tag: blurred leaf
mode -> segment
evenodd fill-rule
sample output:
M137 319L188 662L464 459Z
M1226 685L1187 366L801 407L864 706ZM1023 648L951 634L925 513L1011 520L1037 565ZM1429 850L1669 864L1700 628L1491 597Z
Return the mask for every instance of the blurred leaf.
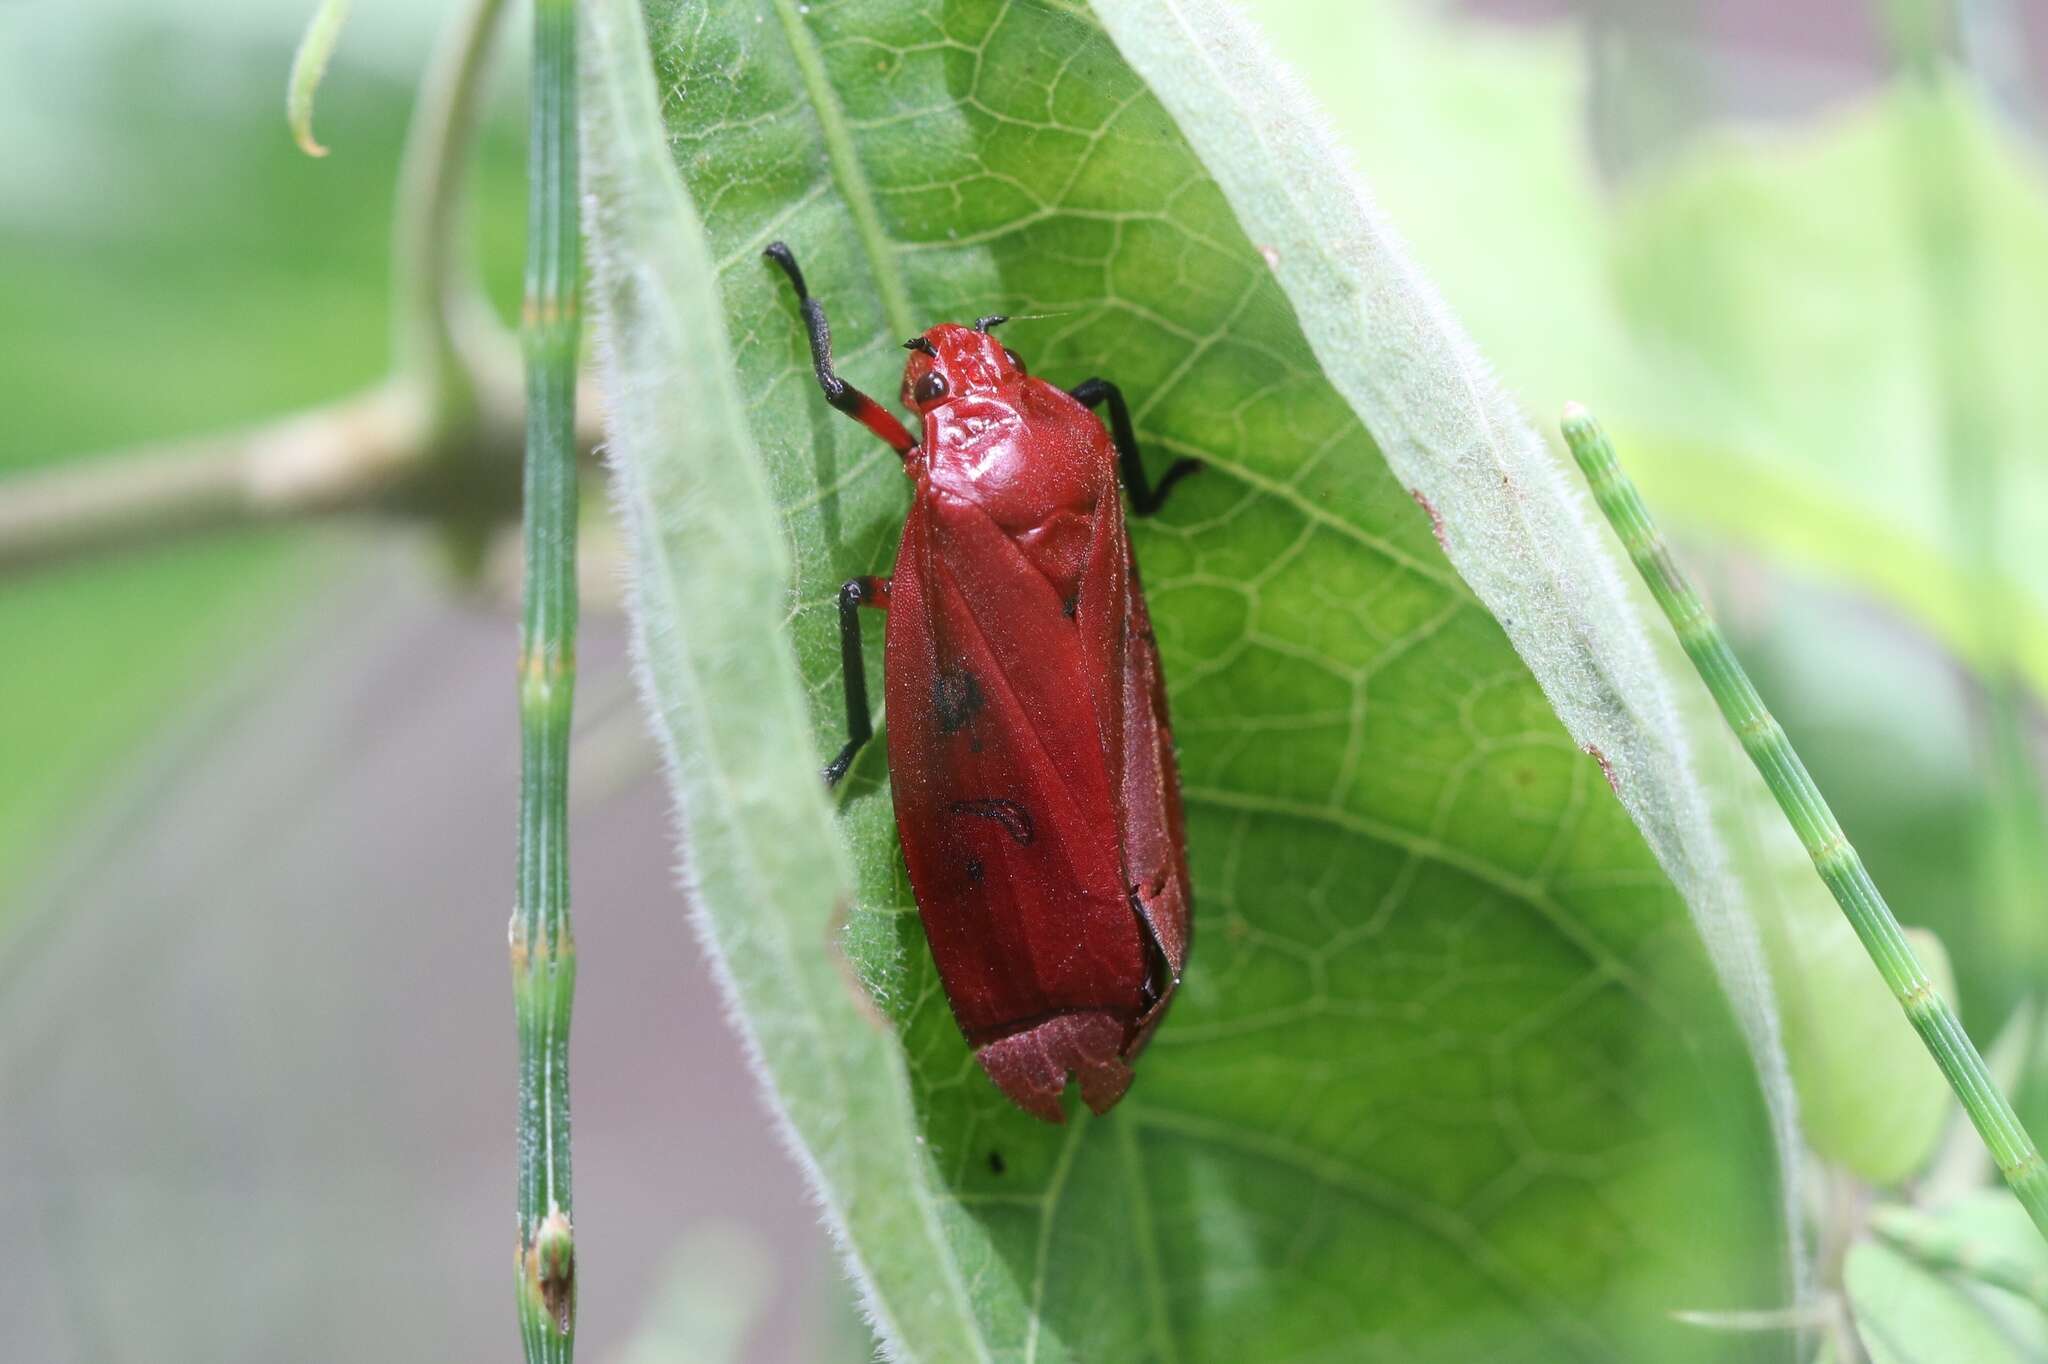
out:
M1952 1233L1965 1259L1980 1262L1995 1260L2033 1286L2031 1295L1981 1283L1971 1283L1969 1291L2012 1340L2020 1343L2030 1360L2048 1359L2048 1248L2024 1210L2005 1189L1993 1187L1974 1192L1938 1214L1940 1222Z
M0 337L0 401L9 415L0 475L126 442L205 431L331 398L376 378L385 364L389 196L416 66L426 50L417 18L371 5L354 33L385 60L324 100L322 120L353 154L314 165L298 155L276 126L276 82L290 56L293 18L276 7L164 4L50 8L33 23L0 23L0 119L11 154L0 158L0 285L9 320ZM16 780L0 783L0 934L10 927L28 879L62 839L84 801L237 653L268 632L309 580L292 535L263 535L125 557L0 582L0 633L36 644L0 676L0 747ZM519 219L521 139L503 118L487 122L479 178L487 271L502 293L518 276L518 239L489 225Z
M1913 217L1911 154L1931 114L1922 96L1900 92L1772 146L1718 139L1705 145L1665 183L1644 192L1621 221L1615 261L1619 305L1650 352L1693 379L1676 391L1659 425L1741 461L1664 457L1668 501L1692 507L1782 556L1858 582L1911 612L1958 654L1982 666L1978 610L2008 619L2018 664L2039 684L2048 679L2048 461L2039 457L2037 433L2048 426L2048 386L2040 385L2038 359L2048 333L2048 195L2033 165L1960 90L1947 92L1942 129L1954 211L1969 216L1973 269L1986 283L1977 293L1970 403L1999 486L1997 541L2015 551L1986 587L1996 604L1980 609L1969 574L1977 554L1950 512L1942 369L1932 362L1927 246Z
M1804 1133L1815 1151L1878 1186L1894 1186L1921 1168L1934 1151L1955 1102L1951 1090L1845 920L1837 913L1785 922L1786 955L1775 959L1784 1007L1786 1049L1799 1091ZM1942 997L1954 998L1953 974L1939 938L1925 929L1907 929L1908 938Z
M1794 575L1770 572L1733 555L1721 557L1725 571L1707 574L1707 585L1727 621L1739 627L1738 650L1902 919L1937 931L1950 957L1958 985L1954 1002L1975 1039L1988 1042L2019 998L2037 986L2041 970L2009 916L1993 914L1975 893L1987 796L1972 740L1973 715L1982 695L1936 643L1895 616L1840 588L1822 589ZM1805 857L1788 842L1782 845L1794 877L1811 884Z
M1289 239L1278 279L1171 118L1083 13L1045 3L653 4L651 83L629 0L594 7L587 53L599 295L649 697L670 756L700 922L886 1339L903 1358L1729 1358L1724 1343L1669 1322L1670 1307L1770 1302L1782 1291L1776 1174L1754 1075L1676 893L1493 619L1443 561L1430 528L1305 338L1283 280L1312 276L1314 244ZM846 575L887 569L905 503L895 457L824 406L785 285L757 255L771 236L790 241L832 318L844 371L873 393L894 390L901 338L938 319L1001 310L1035 371L1071 383L1105 372L1132 394L1149 458L1198 453L1210 464L1158 522L1133 528L1174 693L1201 923L1184 994L1119 1110L1054 1131L1013 1111L974 1068L937 987L900 864L878 743L847 780L833 827L814 770L842 734L833 592ZM1560 697L1623 735L1659 705L1645 663L1598 651L1629 631L1604 579L1567 601L1543 600L1593 561L1534 445L1504 415L1431 297L1382 240L1378 294L1352 295L1336 327L1393 328L1415 369L1347 375L1382 392L1404 459L1460 494L1444 511L1453 547L1495 578L1549 534L1557 573L1517 587L1546 612L1517 624L1555 678L1579 667L1619 694ZM1632 800L1683 803L1654 749L1617 770ZM1179 100L1238 100L1243 85L1189 63ZM1457 480L1527 478L1518 522Z
M1858 1334L1874 1364L2027 1364L2039 1356L2020 1349L1967 1291L1943 1276L1920 1265L1883 1241L1863 1240L1850 1249L1846 1262L1845 1279Z
M2048 1358L2048 1248L2023 1207L2002 1187L1979 1187L1945 1207L1931 1211L1894 1205L1874 1208L1869 1221L1875 1234L1926 1269L1947 1274L1971 1295L2033 1359Z
M1602 414L1650 503L1673 525L1700 527L1881 595L1968 658L1975 648L1974 616L1945 504L1940 377L1930 359L1927 288L1902 142L1920 112L1908 97L1868 100L1807 128L1764 136L1751 127L1706 139L1659 174L1624 187L1611 215L1585 150L1582 53L1563 36L1419 23L1405 4L1359 5L1346 0L1248 0L1285 54L1299 66L1373 176L1376 189L1516 392L1538 412L1581 397ZM2036 382L2037 358L2048 346L2048 194L2035 161L1967 103L1956 109L1955 179L1968 190L1986 302L1983 385L2003 479L2007 561L1994 608L2011 618L2015 657L2038 689L2048 683L2048 518L2048 469L2034 437L2048 422L2048 387Z
M1936 913L1945 933L1907 929L1945 998L1962 1010L1976 1003L1977 972L1958 989L1945 934L1951 924L1973 949L1971 905L1952 889L1969 871L1966 849L1956 846L1971 814L1965 717L1933 708L1928 698L1953 694L1953 671L1921 641L1902 636L1894 621L1870 618L1832 595L1773 583L1768 592L1732 573L1722 592L1728 615L1748 624L1744 648L1776 713L1782 703L1794 744L1815 772L1832 774L1827 791L1882 883L1908 918ZM1955 1107L1952 1094L1768 793L1741 784L1749 764L1740 755L1711 748L1701 755L1706 777L1723 795L1723 811L1770 957L1807 1138L1817 1152L1879 1185L1892 1185L1925 1168ZM1985 1159L1981 1139L1965 1121L1957 1136Z

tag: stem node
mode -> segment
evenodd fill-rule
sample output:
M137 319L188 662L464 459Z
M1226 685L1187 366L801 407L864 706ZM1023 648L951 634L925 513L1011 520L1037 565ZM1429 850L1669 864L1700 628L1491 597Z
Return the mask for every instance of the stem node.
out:
M575 1306L575 1258L573 1228L566 1212L553 1206L521 1249L520 1262L525 1289L522 1306L530 1313L537 1310L545 1317L547 1326L564 1338L573 1333Z

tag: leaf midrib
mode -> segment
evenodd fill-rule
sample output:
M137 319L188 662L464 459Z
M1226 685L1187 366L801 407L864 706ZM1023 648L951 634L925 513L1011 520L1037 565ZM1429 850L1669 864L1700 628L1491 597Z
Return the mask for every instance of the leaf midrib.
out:
M907 291L883 227L872 188L858 154L847 119L834 90L819 47L799 11L797 0L775 0L776 11L825 142L830 172L852 216L890 324L898 332L908 336L923 330L917 327Z

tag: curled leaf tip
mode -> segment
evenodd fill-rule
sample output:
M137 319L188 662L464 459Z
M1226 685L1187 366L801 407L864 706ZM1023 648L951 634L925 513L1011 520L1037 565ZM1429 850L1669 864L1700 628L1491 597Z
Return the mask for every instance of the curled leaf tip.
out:
M316 158L328 155L328 149L314 138L312 126L314 97L336 46L350 6L350 0L323 0L310 19L294 57L287 89L287 118L294 140L305 154Z

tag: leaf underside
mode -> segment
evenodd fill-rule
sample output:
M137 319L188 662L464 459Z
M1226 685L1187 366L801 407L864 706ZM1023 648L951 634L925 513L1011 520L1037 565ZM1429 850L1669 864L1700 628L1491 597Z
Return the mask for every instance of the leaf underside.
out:
M617 442L628 479L649 690L672 748L704 927L892 1351L901 1358L1137 1360L1729 1358L1727 1341L1669 1324L1667 1310L1773 1302L1780 1289L1776 1186L1752 1074L1677 895L1494 621L1450 569L1421 510L1317 365L1272 272L1175 126L1084 11L1026 0L651 1L645 11L668 150L707 242L735 373L701 396L744 406L747 441L687 440L631 425L637 394L700 378L637 368L633 331L669 322L613 308L608 383L629 394ZM895 456L821 401L787 287L758 254L771 239L789 241L831 317L843 374L886 402L895 394L903 340L935 321L1010 313L1005 338L1039 374L1070 386L1099 373L1129 394L1149 464L1195 455L1209 467L1133 533L1167 670L1185 783L1197 926L1183 990L1120 1108L1055 1130L1013 1111L973 1065L931 968L894 835L882 741L870 746L833 800L852 871L850 905L727 873L744 821L706 794L747 702L705 733L706 713L676 701L747 642L711 637L675 563L656 562L669 471L758 453L792 573L784 612L747 623L765 637L786 623L808 699L812 765L843 738L834 593L844 577L890 569L907 493ZM633 285L628 262L663 225L606 216L602 178L593 228L601 287ZM649 279L689 327L697 281ZM755 839L789 838L764 799ZM630 181L628 152L593 148ZM592 137L629 138L630 114Z

